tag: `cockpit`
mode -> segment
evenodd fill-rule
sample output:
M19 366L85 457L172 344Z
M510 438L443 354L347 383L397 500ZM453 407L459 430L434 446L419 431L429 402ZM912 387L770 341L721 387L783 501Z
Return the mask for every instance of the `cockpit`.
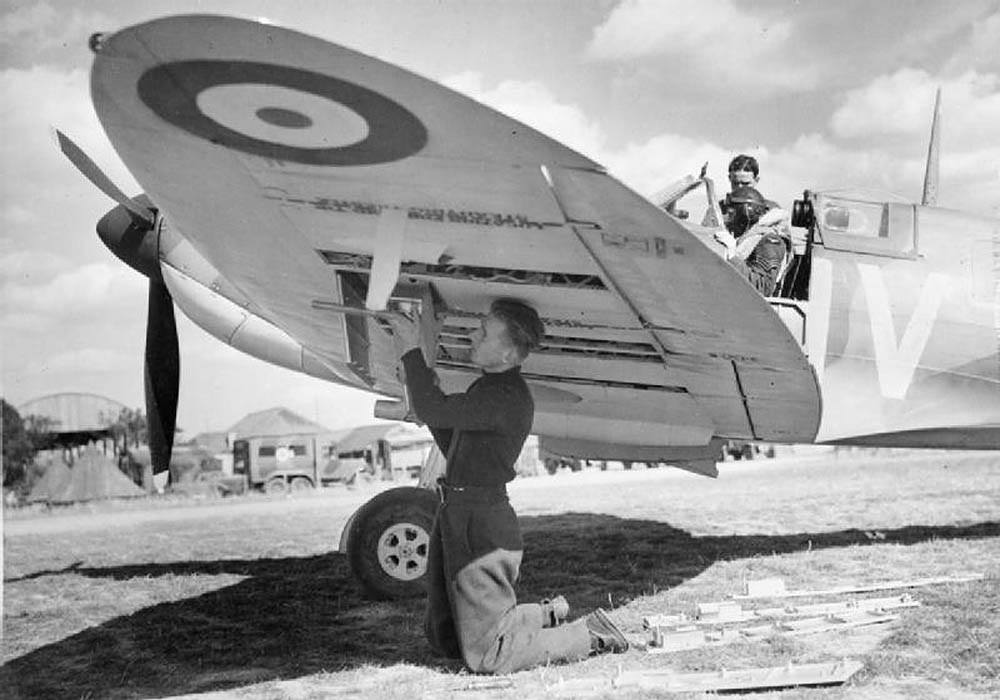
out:
M886 257L912 259L918 256L916 205L902 201L879 201L866 192L844 191L812 192L807 190L792 206L793 258L782 276L771 300L808 300L810 274L813 248L818 245L829 251L840 251ZM686 228L704 241L712 249L721 253L719 244L713 240L713 233L721 227L724 219L712 179L705 177L704 168L699 177L687 176L655 195L652 200L670 215L683 220ZM698 225L690 220L692 211L705 211Z

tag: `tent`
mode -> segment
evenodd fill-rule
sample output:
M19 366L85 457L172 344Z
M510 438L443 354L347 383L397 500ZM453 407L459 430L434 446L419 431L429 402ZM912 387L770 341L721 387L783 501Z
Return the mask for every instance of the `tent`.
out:
M83 452L70 471L70 481L59 491L54 493L49 500L56 503L64 503L123 497L145 496L144 491L119 470L116 460L101 453L92 442Z
M72 476L69 467L59 458L54 458L50 454L45 465L45 470L41 477L33 486L27 498L27 503L32 503L52 500L53 496L65 489Z

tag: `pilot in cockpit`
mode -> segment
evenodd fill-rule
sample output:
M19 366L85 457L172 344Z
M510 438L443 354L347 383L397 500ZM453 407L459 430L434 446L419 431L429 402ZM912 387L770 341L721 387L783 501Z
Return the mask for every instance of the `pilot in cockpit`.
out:
M782 278L792 258L792 244L789 213L765 198L747 181L757 182L757 161L749 156L739 156L733 161L734 165L743 158L748 159L753 169L747 168L734 170L730 165L730 181L733 189L720 204L727 230L716 232L716 239L726 247L726 257L734 267L741 271L756 290L764 296L776 294Z

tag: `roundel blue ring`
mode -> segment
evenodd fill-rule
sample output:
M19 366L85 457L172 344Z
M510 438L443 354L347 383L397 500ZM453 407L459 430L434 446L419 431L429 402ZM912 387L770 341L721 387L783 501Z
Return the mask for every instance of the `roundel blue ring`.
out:
M143 103L164 120L192 134L216 144L265 158L317 166L347 166L370 165L397 161L419 152L427 143L427 130L418 118L400 104L368 88L327 75L288 66L255 62L235 61L191 60L160 64L142 73L137 85L138 94ZM196 100L199 93L211 87L245 83L273 85L313 94L345 106L363 118L369 127L367 137L350 145L328 148L309 148L292 146L256 138L224 126L201 111Z

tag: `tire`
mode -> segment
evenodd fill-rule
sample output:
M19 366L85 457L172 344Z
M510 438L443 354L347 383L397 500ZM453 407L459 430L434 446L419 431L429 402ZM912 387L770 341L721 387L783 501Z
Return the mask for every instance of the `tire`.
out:
M265 482L264 486L264 490L267 494L274 495L282 495L288 493L288 485L283 477L272 477Z
M553 459L545 459L545 467L547 471L550 475L556 474L560 467L560 461Z
M293 494L298 493L302 493L313 490L313 485L310 478L300 476L292 478L290 485L290 489Z
M369 597L380 599L406 598L424 595L427 563L430 535L439 500L436 494L430 490L414 487L398 487L379 494L363 505L354 516L348 540L348 556L352 571Z

